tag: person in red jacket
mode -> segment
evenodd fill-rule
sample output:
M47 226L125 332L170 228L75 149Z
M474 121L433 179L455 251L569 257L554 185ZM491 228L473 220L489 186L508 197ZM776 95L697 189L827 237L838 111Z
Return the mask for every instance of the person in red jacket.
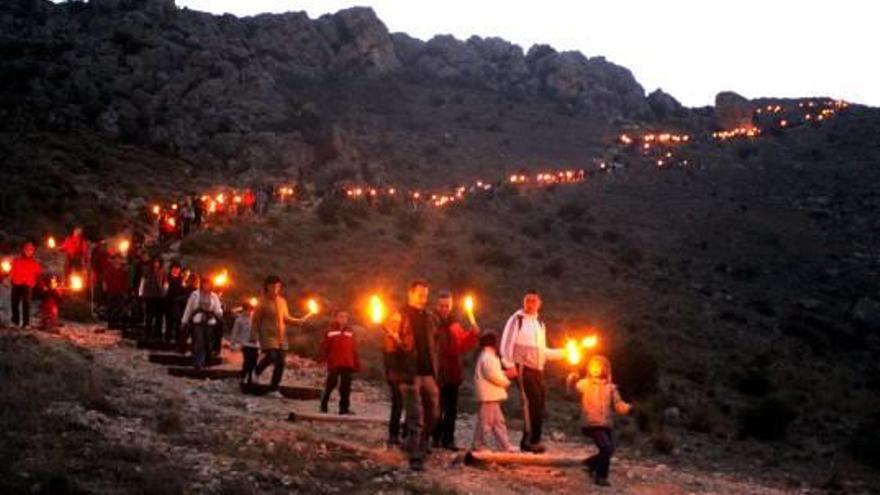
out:
M125 320L126 306L131 289L128 271L120 254L114 254L111 258L106 270L104 271L101 285L106 297L107 307L107 316L108 328L113 329L125 329Z
M346 415L354 414L350 409L350 395L352 374L359 371L360 367L354 333L348 325L349 315L345 310L336 310L333 315L333 319L324 337L321 348L321 359L326 362L328 373L327 380L321 402L321 412L327 413L329 399L334 389L339 385L340 400L339 405L339 415Z
M438 383L440 387L440 400L441 412L439 420L433 434L433 446L453 451L459 450L455 444L455 425L457 417L457 411L459 390L464 378L463 373L462 358L464 354L475 348L478 342L479 330L475 327L465 331L453 309L453 297L449 291L440 291L435 312L435 316L438 322L436 336L439 358Z
M65 281L68 281L72 272L77 271L82 272L88 265L89 248L88 243L83 234L83 229L80 227L75 227L71 235L66 238L61 246L61 250L65 255L65 264L64 271Z
M42 271L42 267L34 258L36 249L33 243L27 241L22 247L20 256L15 258L12 262L12 266L10 271L11 289L12 323L16 326L20 324L23 328L30 328L30 304L33 294L33 290Z

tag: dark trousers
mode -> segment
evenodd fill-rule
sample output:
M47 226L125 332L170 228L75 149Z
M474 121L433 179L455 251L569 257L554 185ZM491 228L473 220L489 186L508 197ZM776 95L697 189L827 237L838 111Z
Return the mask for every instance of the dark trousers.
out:
M200 369L206 365L210 350L211 337L213 329L211 325L202 323L192 325L193 339L193 364L195 368Z
M440 417L433 436L434 440L444 447L452 447L455 443L455 426L457 418L457 413L460 384L443 384L440 389Z
M118 294L108 293L106 298L107 304L107 316L108 328L113 329L122 329L125 325L125 308L126 294Z
M150 297L145 299L145 310L146 314L145 333L149 338L157 339L161 339L162 335L162 329L164 317L164 299L160 297Z
M26 285L13 285L11 289L12 322L15 326L20 325L23 327L30 325L30 306L33 289Z
M546 394L543 371L523 366L518 366L520 391L522 398L523 412L526 420L524 433L520 445L531 444L540 444L542 436Z
M180 334L181 321L185 307L185 302L171 300L166 301L165 324L165 329L164 340L167 342L179 342Z
M595 444L599 449L598 453L587 459L586 464L595 474L596 479L607 479L609 474L611 458L615 449L612 429L604 427L584 427L582 430L586 437L592 439Z
M328 373L321 401L321 411L327 411L330 396L338 384L340 397L339 408L339 413L345 413L349 411L350 403L350 395L353 370L350 368L338 368L328 370Z
M391 398L390 418L388 427L389 429L389 439L394 440L399 439L400 433L400 427L403 404L402 394L398 383L388 382Z
M259 349L255 347L242 347L242 351L243 363L241 375L243 380L249 383L252 381L252 377L255 367L256 369L259 353Z
M274 366L270 384L270 391L277 391L280 385L285 367L286 352L281 349L267 349L264 353L262 358L256 368L256 374L259 375L270 365Z

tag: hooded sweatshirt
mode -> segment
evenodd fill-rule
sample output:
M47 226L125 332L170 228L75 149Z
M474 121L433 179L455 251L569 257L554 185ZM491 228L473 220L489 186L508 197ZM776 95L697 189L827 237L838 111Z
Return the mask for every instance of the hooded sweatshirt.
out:
M613 428L614 414L626 415L631 411L631 405L623 401L615 384L613 383L610 362L602 356L594 357L603 361L608 376L596 378L589 376L578 381L575 386L581 397L581 409L583 425L589 427Z
M544 324L537 315L528 315L523 310L519 310L507 320L501 341L500 350L503 366L508 367L516 365L521 365L541 371L543 370L547 360L562 360L565 356L564 349L547 348L546 339L546 329Z
M500 360L494 348L492 347L484 347L480 353L475 367L474 378L474 382L476 397L479 402L498 402L506 400L508 396L506 389L510 386L511 382L504 373L502 369Z

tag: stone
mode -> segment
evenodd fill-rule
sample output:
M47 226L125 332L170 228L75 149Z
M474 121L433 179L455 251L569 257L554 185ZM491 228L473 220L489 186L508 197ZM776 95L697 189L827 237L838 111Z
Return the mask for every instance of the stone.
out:
M754 104L744 97L736 93L729 91L717 93L715 100L715 110L716 122L719 127L723 129L731 129L743 126L751 126L753 113L755 108Z

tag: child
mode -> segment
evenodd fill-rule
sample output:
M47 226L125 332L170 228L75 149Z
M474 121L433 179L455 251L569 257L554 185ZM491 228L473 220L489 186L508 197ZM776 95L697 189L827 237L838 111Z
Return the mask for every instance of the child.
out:
M505 421L501 407L501 403L507 399L507 388L511 383L510 379L502 369L501 362L497 352L497 335L493 332L487 332L480 336L479 343L480 351L475 368L474 379L476 394L479 405L477 421L474 431L474 436L471 451L479 451L484 449L486 437L494 435L496 446L499 450L511 452L515 451L509 440Z
M231 345L233 350L239 347L241 348L243 361L241 375L241 384L251 384L254 370L256 366L259 354L259 340L257 334L251 332L251 320L254 312L254 308L250 302L245 302L242 306L242 310L236 318L233 327L231 337Z
M633 406L623 401L612 378L610 361L603 356L597 355L590 358L587 367L587 377L576 381L575 388L580 395L581 403L584 435L593 440L600 451L588 459L586 464L592 475L596 484L602 486L610 486L608 480L611 458L614 450L613 429L613 414L627 415ZM568 378L569 386L578 376L573 372Z
M328 374L324 391L322 396L320 408L322 413L328 412L328 404L330 396L340 380L339 391L340 395L339 410L339 415L351 415L355 414L350 410L350 395L352 374L359 371L360 367L354 334L348 324L349 315L346 311L338 310L333 313L333 319L324 337L321 347L321 360L326 361Z
M58 329L59 306L62 298L58 282L58 277L55 275L49 275L44 280L42 286L42 301L39 308L40 314L40 330L55 333Z

